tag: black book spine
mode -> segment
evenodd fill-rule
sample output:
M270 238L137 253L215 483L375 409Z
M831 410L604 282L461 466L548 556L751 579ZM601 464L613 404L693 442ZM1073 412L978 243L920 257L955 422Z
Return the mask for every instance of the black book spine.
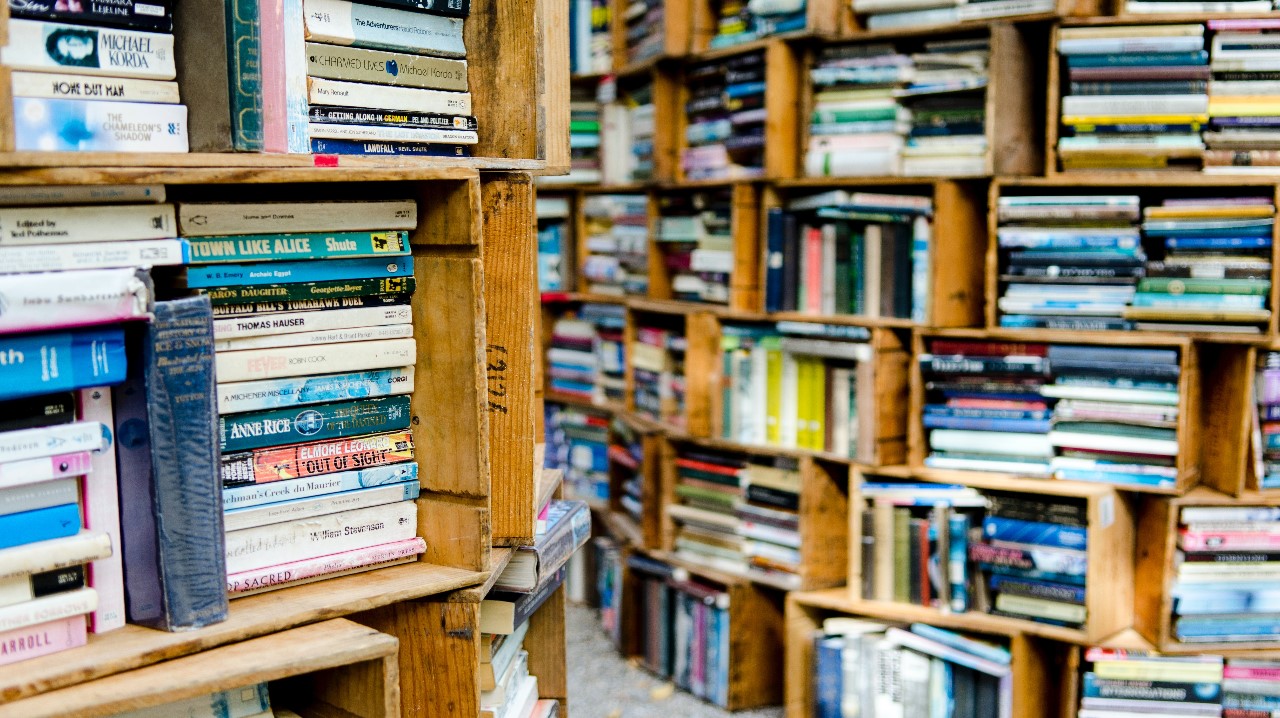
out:
M40 597L81 588L85 585L85 566L78 565L34 574L31 577L32 596Z
M10 15L15 18L82 25L101 26L153 32L168 33L173 32L173 3L169 0L83 0L78 4L79 10L61 8L52 0L9 0Z
M776 490L765 486L752 485L747 487L747 499L761 504L792 510L799 510L799 498L797 494L789 492Z
M0 402L0 431L9 431L70 423L76 419L76 403L74 394L69 391L55 394L21 398Z
M477 130L478 126L477 119L473 116L428 113L405 111L393 111L337 106L322 106L314 105L309 108L309 118L314 123L368 125L397 127L436 128L458 130Z
M369 4L378 5L404 10L412 10L434 15L465 18L469 15L470 7L470 0L366 0Z
M781 302L783 311L796 311L798 298L799 264L799 228L796 216L788 212L783 219L783 241L782 294Z

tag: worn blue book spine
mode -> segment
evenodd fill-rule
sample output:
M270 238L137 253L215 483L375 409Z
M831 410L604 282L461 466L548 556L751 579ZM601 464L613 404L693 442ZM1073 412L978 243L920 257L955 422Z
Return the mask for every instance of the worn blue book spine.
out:
M1164 476L1117 471L1071 469L1056 469L1055 474L1056 478L1067 480L1161 488L1172 488L1177 484L1175 479Z
M154 501L146 384L146 362L142 348L150 343L151 324L141 324L129 335L128 350L129 370L126 380L112 392L112 410L115 426L117 475L121 520L121 556L124 568L126 603L126 611L129 622L145 625L154 625L162 618L164 607L158 571L158 548L153 507Z
M411 255L390 260L385 258L337 259L309 261L292 261L239 264L224 264L187 267L186 274L187 285L190 289L234 285L254 285L363 279L369 278L406 277L414 275Z
M1171 249L1192 250L1247 249L1261 249L1270 248L1272 244L1272 239L1269 235L1264 237L1170 237L1166 239L1166 247Z
M0 401L95 386L115 385L125 379L126 365L123 329L114 327L73 331L0 336Z
M776 207L769 210L767 216L767 241L765 290L766 312L774 312L783 311L783 292L785 225L785 216L782 209Z
M313 138L311 142L311 150L316 154L347 155L407 155L445 157L470 157L470 147L465 145L440 144L436 143L411 143L384 141L371 141Z
M392 256L410 254L407 230L369 231L204 237L188 237L192 262L202 264L262 261L302 260L326 258L355 258Z
M932 269L931 246L932 242L930 221L925 217L916 217L912 224L911 267L911 320L918 322L927 322L930 316L931 276Z
M153 509L156 525L158 571L164 607L161 617L150 625L167 630L193 629L226 620L228 612L220 466L217 439L217 413L215 391L212 308L207 295L156 303L155 318L146 350L146 386L154 488Z
M842 718L843 675L842 654L844 639L840 637L818 636L815 642L815 683L814 718Z
M926 414L923 418L925 428L973 430L1000 432L1033 433L1048 433L1051 428L1051 421L1047 419L1018 419L959 417Z
M969 517L962 513L954 512L949 516L949 537L948 578L950 587L952 611L958 613L968 612L970 605L968 586L968 543Z
M1087 528L1046 522L1027 521L996 516L988 516L983 521L983 535L989 539L1024 544L1037 545L1078 550L1084 550L1087 545Z
M219 447L222 452L228 453L293 443L342 438L363 434L408 429L410 422L410 400L406 395L332 403L297 409L278 409L219 417Z
M220 414L224 414L300 406L328 402L404 394L411 392L414 384L412 367L404 367L351 373L224 384L218 387Z
M79 532L81 525L81 516L78 503L72 503L10 514L0 516L0 550L35 542L67 537Z

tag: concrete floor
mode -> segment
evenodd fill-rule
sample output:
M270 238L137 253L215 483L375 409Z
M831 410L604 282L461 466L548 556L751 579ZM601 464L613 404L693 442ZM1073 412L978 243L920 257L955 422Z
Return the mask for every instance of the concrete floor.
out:
M601 627L595 610L571 603L567 610L566 628L569 702L568 708L571 718L744 718L781 718L783 713L781 707L734 713L729 713L670 686L639 667L632 666L620 656Z

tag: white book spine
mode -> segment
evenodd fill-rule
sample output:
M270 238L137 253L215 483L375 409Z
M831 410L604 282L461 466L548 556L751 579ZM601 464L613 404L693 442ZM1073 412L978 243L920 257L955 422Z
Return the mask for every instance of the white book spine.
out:
M34 186L0 187L0 206L68 205L91 204L107 204L137 202L164 202L166 195L164 185L103 185L101 186Z
M97 421L84 421L68 424L4 432L0 434L0 462L6 462L45 457L79 451L105 451L111 444L111 434L105 425Z
M781 358L782 366L781 395L779 441L781 446L789 448L796 448L798 437L798 409L797 405L798 375L798 366L797 357L789 353L783 353Z
M997 0L993 2L964 3L957 9L958 20L967 21L1051 12L1055 10L1055 0Z
M285 60L284 69L286 118L288 151L292 153L310 154L311 150L311 139L308 115L307 84L308 57L306 44L303 0L284 0L284 44Z
M475 144L479 141L477 131L427 128L392 127L314 123L310 126L311 136L315 138L407 142L459 144Z
M412 323L412 313L409 305L393 305L382 307L362 307L321 311L310 311L214 320L214 339L218 341L284 333L290 334Z
M309 100L312 104L345 106L372 109L384 109L443 114L470 115L472 111L471 96L469 92L451 92L413 88L381 86L314 78L308 78Z
M88 474L92 471L94 454L87 452L73 452L71 453L0 464L0 489Z
M233 574L412 538L417 535L417 507L415 502L404 501L397 503L231 532L226 535L226 561L228 574Z
M174 207L170 204L153 205L127 205L75 207L19 207L0 209L0 246L33 245L159 239L175 237L177 233Z
M177 208L178 224L182 236L220 236L242 234L254 234L380 230L408 230L417 228L417 207L413 200L384 200L380 201L324 202L208 203L180 203Z
M415 365L416 359L416 342L412 338L386 341L328 345L317 347L295 347L218 353L216 357L216 374L219 382L232 382L391 368Z
M42 71L71 71L78 74L145 79L172 80L177 76L173 50L174 36L169 34L76 25L30 20L13 19L9 21L8 43L0 54L4 65L14 69Z
M118 78L102 78L71 74L34 72L12 72L13 96L53 99L94 100L121 102L176 104L180 102L179 87L177 82Z
M84 477L82 503L86 529L102 531L110 537L112 547L121 547L120 507L117 480L116 452L114 443L107 450L91 454L92 471ZM88 585L98 592L99 606L89 617L89 628L94 633L102 633L123 627L126 619L122 555L118 548L113 548L111 555L94 561L88 567ZM80 419L113 424L112 395L109 387L96 387L79 390Z
M81 564L110 556L113 548L111 537L103 531L83 531L75 536L32 543L6 549L0 553L0 579L55 570Z
M383 326L362 327L328 330L311 331L285 334L276 334L215 341L215 351L240 351L254 349L327 344L406 338L413 336L413 325L408 322Z
M0 631L9 631L91 612L97 608L98 599L96 591L91 588L83 588L72 591L57 593L0 609Z
M31 576L17 576L6 579L0 579L0 608L21 603L32 600L34 597Z
M20 247L0 247L0 272L9 273L39 272L131 267L171 266L185 264L189 257L189 247L184 239L119 242Z
M34 331L61 327L82 326L149 317L150 290L144 280L133 268L68 272L51 277L45 274L22 274L0 275L0 305L5 309L0 315L0 332Z
M262 506L227 511L224 516L224 527L228 532L353 510L412 500L418 495L418 486L411 481L402 483L304 499L267 504Z
M228 593L235 594L260 591L275 586L316 577L348 572L364 567L371 567L409 559L422 553L425 549L425 540L416 537L407 540L295 562L281 566L272 566L262 569L228 575Z
M463 37L463 19L399 9L353 3L342 0L305 0L305 23L306 39L313 42L459 58L465 58L466 52Z
M1071 95L1063 98L1062 112L1063 116L1083 116L1100 115L1105 116L1202 114L1208 111L1208 95L1127 95L1109 96Z

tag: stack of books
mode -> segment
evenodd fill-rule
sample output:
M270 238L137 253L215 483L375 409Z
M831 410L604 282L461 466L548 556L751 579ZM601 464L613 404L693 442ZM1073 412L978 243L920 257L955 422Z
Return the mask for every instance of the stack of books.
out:
M874 422L859 418L874 416L875 365L868 332L865 328L782 322L775 325L723 325L721 342L722 416L717 418L722 438L750 445L768 445L830 453L845 457L872 457L874 450Z
M626 30L625 47L627 64L638 64L664 54L665 47L666 9L664 0L642 0L641 2L631 3L627 6L624 17ZM675 22L680 22L684 18L677 18Z
M666 194L659 198L659 218L656 239L667 269L674 298L680 300L727 304L730 298L730 281L734 266L734 238L732 232L732 189L681 194Z
M1255 470L1259 483L1259 489L1280 488L1280 352L1259 351L1255 383L1256 411L1254 422L1254 444Z
M685 410L686 380L684 374L684 363L687 340L682 330L666 327L638 325L635 332L635 341L631 342L629 359L633 373L633 398L635 411L642 416L680 428L687 425Z
M545 406L546 457L545 462L546 467L564 471L564 484L567 494L599 508L607 508L610 495L609 454L610 435L609 421L605 416L579 408L548 402Z
M932 228L932 200L928 197L833 190L791 200L784 208L771 208L767 214L765 296L767 311L796 311L813 315L849 315L902 318L927 323L931 300Z
M626 306L618 304L584 303L579 310L579 317L595 326L597 343L595 349L599 360L595 394L595 401L621 405L625 400L625 342Z
M1035 556L1043 552L1066 559L1079 568L1076 573L1048 574L1036 568L1023 568L1010 565L994 567L978 589L988 589L988 597L978 597L975 605L988 606L991 613L1073 627L1081 627L1088 617L1085 605L1088 532L1086 503L1082 500L1065 497L1044 497L987 492L990 505L982 522L982 543L1003 551L1018 551Z
M1063 169L1200 169L1205 146L1201 131L1210 116L1208 85L1210 70L1202 24L1062 28L1058 32L1058 50L1066 63L1066 93L1061 102L1061 135L1056 149Z
M601 372L601 356L596 352L599 339L595 325L570 313L556 320L552 326L550 345L547 351L546 372L548 387L554 394L594 402L603 399L602 387L598 382Z
M648 200L646 195L610 195L588 195L583 202L582 212L585 220L585 257L581 266L588 292L615 296L632 295L646 295L648 288Z
M718 4L718 20L715 34L710 41L710 48L724 48L760 39L772 35L806 30L806 0L721 0Z
M294 718L299 714L272 704L268 683L259 684L218 691L213 693L151 707L126 711L113 714L112 718L152 718L156 716L225 716L229 718Z
M970 569L967 550L971 527L980 525L980 511L988 507L988 500L974 489L954 485L865 482L860 493L868 504L862 512L861 557L861 594L864 599L916 604L959 613L969 610L974 592L971 582L981 577Z
M618 417L611 424L611 440L608 450L611 470L611 474L619 480L622 491L618 497L618 503L624 512L639 526L644 525L644 481L645 453L640 435L632 429L630 425Z
M1003 196L999 198L997 239L1000 252L1002 294L998 301L1001 327L1015 328L1046 328L1080 330L1133 329L1133 323L1123 317L1134 297L1139 279L1146 273L1147 257L1139 230L1140 200L1137 195L1071 195L1067 196Z
M1225 331L1261 334L1270 320L1271 252L1276 210L1273 199L1266 197L1170 199L1157 206L1144 207L1142 231L1154 258L1147 263L1146 276L1140 280L1131 306L1124 311L1125 318L1135 321L1137 329L1220 332Z
M908 716L969 716L975 718L996 718L1012 714L1012 656L1006 646L918 623L900 627L854 618L827 618L813 636L813 689L815 718L841 718L875 706L875 715Z
M1229 658L1223 670L1222 694L1223 718L1248 718L1260 714L1266 715L1280 709L1280 663L1274 660L1237 658Z
M570 245L569 216L569 199L564 197L539 196L536 200L536 212L538 224L537 235L538 244L537 255L538 288L540 292L552 292L569 291L573 289L572 273Z
M186 268L185 287L209 298L214 305L219 423L229 591L236 596L412 560L426 548L417 532L418 473L410 424L416 350L410 305L414 284L408 234L417 227L417 205L411 199L362 202L184 203L178 207L178 227L191 246L192 264Z
M180 104L173 30L173 2L166 0L151 2L90 3L10 2L7 44L0 55L3 65L12 70L12 127L16 150L57 151L188 152L187 106Z
M1173 633L1183 643L1237 643L1270 642L1280 640L1280 563L1275 556L1280 542L1280 508L1265 506L1185 506L1180 509L1177 542L1179 557L1172 589Z
M478 671L480 687L480 718L553 718L559 714L558 701L538 698L538 677L530 672L530 655L523 645L530 630L530 619L545 602L564 584L566 569L562 567L556 571L539 572L537 583L527 592L492 590L480 604L480 665Z
M534 545L518 547L495 583L494 590L527 594L564 567L579 548L586 544L591 532L591 512L586 501L574 500L552 500L541 509L538 519Z
M1280 165L1280 89L1275 83L1276 53L1280 48L1280 23L1273 19L1235 20L1211 20L1207 27L1215 32L1211 44L1210 67L1214 75L1209 85L1209 112L1210 128L1203 134L1208 149L1204 157L1205 172L1210 173L1274 173ZM1237 0L1226 5L1261 5L1260 13L1271 11L1264 0Z
M1224 669L1222 657L1205 655L1165 656L1147 652L1091 647L1084 653L1086 664L1081 692L1079 717L1084 718L1107 718L1111 716L1149 715L1172 716L1222 716L1226 718L1242 718L1253 713L1236 714L1224 709L1223 695Z
M801 477L793 461L778 459L776 467L722 455L682 449L676 461L677 481L674 491L680 502L667 507L668 516L676 523L675 554L686 560L737 575L754 576L793 588L799 588L800 575L799 495L801 490Z
M653 83L646 83L627 93L622 97L629 116L627 122L628 132L626 149L631 155L629 164L630 175L627 179L631 181L644 182L653 179L655 170L654 157L654 147L656 128L656 114L653 95Z
M612 38L610 4L604 0L572 0L569 5L569 44L570 70L573 75L591 75L607 73L612 69Z
M684 109L687 119L684 141L686 146L681 153L681 166L685 180L723 180L761 177L764 172L765 120L767 115L765 103L765 60L763 52L751 52L723 60L691 65L686 74L689 99Z
M597 103L593 92L585 88L573 87L570 105L570 171L564 181L572 183L590 184L600 182L603 177L601 157L601 105Z
M1054 12L1056 7L1055 0L900 0L853 0L853 10L859 17L860 23L866 30L879 30L944 25Z

